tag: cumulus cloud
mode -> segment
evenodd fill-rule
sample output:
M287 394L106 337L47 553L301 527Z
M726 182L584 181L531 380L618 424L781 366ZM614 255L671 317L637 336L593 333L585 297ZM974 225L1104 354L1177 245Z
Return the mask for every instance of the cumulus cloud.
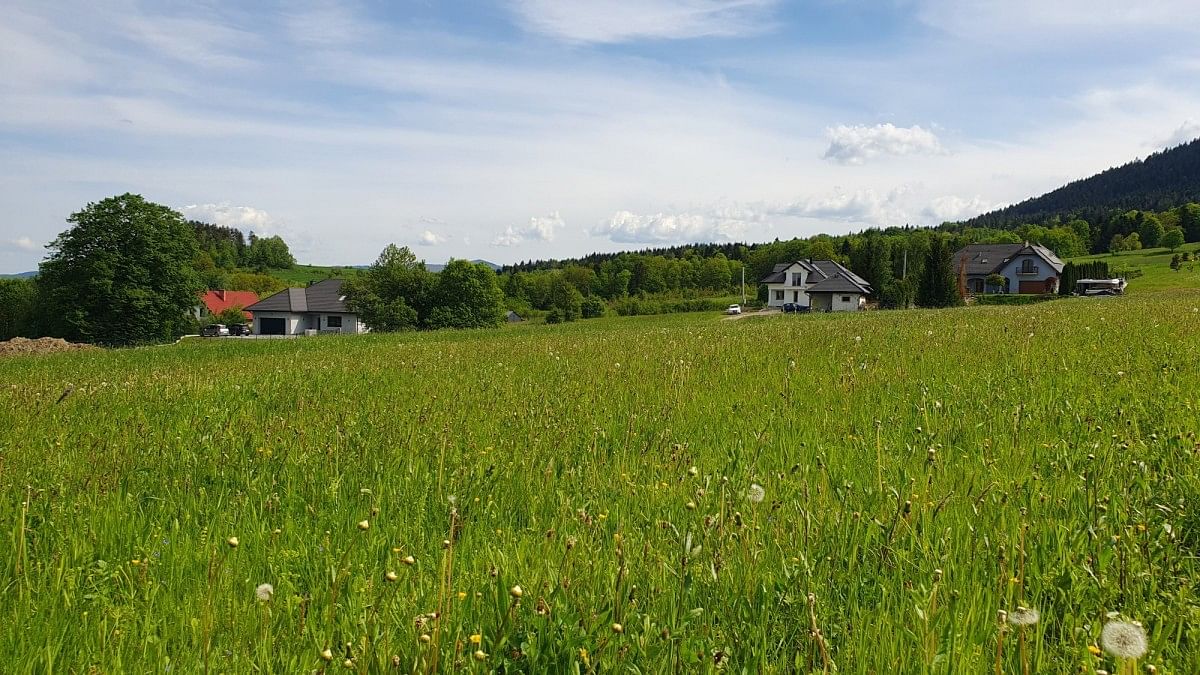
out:
M964 220L1002 207L1002 204L992 203L978 196L969 199L956 196L949 195L933 199L930 204L923 209L921 213L927 224L931 225Z
M228 203L222 203L216 204L195 204L184 206L179 209L185 217L222 226L251 230L259 234L263 234L277 226L278 222L266 211L250 206L233 206Z
M1168 148L1187 143L1200 137L1200 121L1189 118L1168 137L1158 144L1161 146Z
M5 241L11 248L23 251L36 251L41 247L28 236L22 236Z
M827 133L830 143L823 158L844 164L859 165L877 156L886 155L940 154L945 151L935 133L916 125L909 127L897 127L889 122L872 126L860 125L853 126L841 125L827 129Z
M522 27L531 32L546 35L565 42L584 43L616 43L640 39L679 39L703 37L730 37L757 33L769 28L771 12L779 0L512 0L511 7Z
M628 211L619 211L591 231L593 235L605 237L614 242L623 243L679 243L733 241L742 236L750 224L765 221L765 214L748 208L740 207L722 207L699 213L669 213L639 214Z
M908 222L908 215L902 204L903 200L911 191L907 186L902 186L885 193L880 193L871 189L849 191L838 189L829 194L797 201L779 208L779 214L812 219L830 220L879 226L899 225Z
M565 226L565 222L557 210L547 215L531 217L528 224L523 226L509 226L491 242L493 246L514 246L529 240L548 242L553 241L556 230Z
M418 240L418 243L423 246L433 246L446 242L446 237L435 233L428 229L427 229L422 232Z

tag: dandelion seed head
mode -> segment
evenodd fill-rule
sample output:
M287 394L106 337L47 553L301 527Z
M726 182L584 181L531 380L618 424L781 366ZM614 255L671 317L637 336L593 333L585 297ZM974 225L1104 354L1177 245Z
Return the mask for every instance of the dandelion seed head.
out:
M264 583L257 586L255 592L256 598L260 601L265 602L269 602L272 598L274 591L272 584L268 583Z
M1030 626L1036 624L1040 618L1040 613L1035 609L1022 607L1018 607L1015 611L1008 613L1007 618L1008 623L1017 626Z
M237 548L239 544L239 540L236 536L232 536L227 539L227 545L231 548Z
M1145 631L1139 624L1115 620L1107 623L1104 627L1101 634L1101 644L1106 652L1112 656L1125 659L1138 659L1147 652L1147 636Z
M369 530L370 524L368 520L363 520L357 523L357 528L363 531Z
M765 489L760 485L756 483L752 483L747 492L747 499L753 503L761 503L765 498Z

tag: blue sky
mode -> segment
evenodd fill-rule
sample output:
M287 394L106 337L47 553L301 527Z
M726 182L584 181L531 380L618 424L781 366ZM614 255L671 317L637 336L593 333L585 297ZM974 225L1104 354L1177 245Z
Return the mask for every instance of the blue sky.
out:
M759 241L906 223L926 225L973 215L1200 135L1200 4L1190 0L1058 0L1052 4L1034 0L562 0L291 2L7 1L0 12L0 273L33 269L70 213L106 196L132 191L203 220L286 237L301 260L319 264L367 264L389 242L409 246L430 262L465 256L504 262L693 241Z

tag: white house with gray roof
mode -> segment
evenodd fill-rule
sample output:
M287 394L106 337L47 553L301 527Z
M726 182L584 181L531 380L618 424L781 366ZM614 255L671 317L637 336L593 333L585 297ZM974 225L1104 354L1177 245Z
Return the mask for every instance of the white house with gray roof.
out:
M787 303L811 308L814 311L855 311L864 308L871 289L867 282L844 266L834 260L801 260L792 262L776 264L771 273L759 281L767 287L767 306L782 308Z
M313 283L304 288L287 288L244 309L253 313L255 335L298 335L313 330L323 333L363 333L369 330L346 305L342 288L343 280L331 279Z
M955 272L961 279L967 294L990 293L1009 293L1032 294L1056 293L1064 264L1052 251L1040 245L1026 243L1020 244L970 244L955 254ZM999 275L1007 279L1004 287L993 286L987 282L990 275Z

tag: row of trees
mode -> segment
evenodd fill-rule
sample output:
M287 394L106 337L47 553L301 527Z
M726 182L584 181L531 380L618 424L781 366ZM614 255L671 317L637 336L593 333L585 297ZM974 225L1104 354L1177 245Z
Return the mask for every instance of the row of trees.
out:
M361 274L345 282L343 286L347 304L374 331L395 331L444 328L472 328L494 326L501 323L505 316L504 294L497 282L496 274L488 266L463 260L452 260L437 274L428 271L425 266L408 248L391 245L385 248L376 261Z

